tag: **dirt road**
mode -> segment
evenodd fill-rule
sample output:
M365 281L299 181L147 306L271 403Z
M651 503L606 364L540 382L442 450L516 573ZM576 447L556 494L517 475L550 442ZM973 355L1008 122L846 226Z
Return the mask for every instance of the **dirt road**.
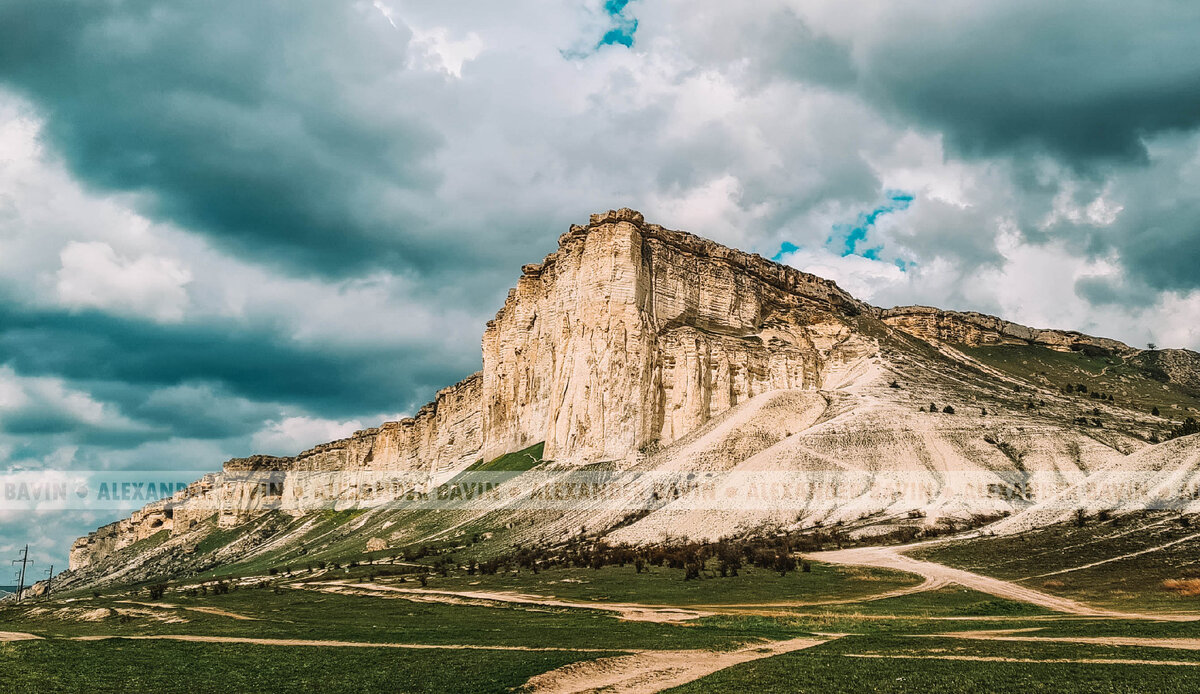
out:
M604 692L608 694L649 694L685 684L732 666L750 661L808 648L826 643L827 639L800 638L757 645L734 651L713 652L709 651L652 651L575 663L534 677L527 682L524 690L536 694L573 694L585 692Z
M391 643L387 642L359 642L353 641L289 639L173 634L162 635L97 635L73 637L69 640L84 641L97 641L115 639L146 640L170 640L206 643L246 644L293 647L304 646L331 647L458 650L544 651L591 652L601 653L614 651L614 649L552 647L535 647L491 645L433 644Z
M1123 612L1094 607L1066 598L1055 596L1010 582L906 556L894 547L865 547L815 553L808 556L811 560L836 564L894 569L918 574L927 578L941 581L943 585L951 583L1002 598L1038 605L1054 611L1075 615L1096 617L1182 621L1200 620L1200 615L1172 615Z
M682 608L626 603L608 603L564 600L551 597L500 591L449 591L399 587L374 583L352 583L331 581L318 583L307 583L301 585L314 590L332 589L338 592L383 595L390 594L418 601L447 602L466 600L510 603L536 606L602 610L616 613L620 619L666 623L685 621L711 615L711 612Z
M910 660L929 660L985 662L1020 663L1060 663L1083 664L1124 665L1177 666L1190 667L1200 666L1200 662L1188 661L1174 661L1133 659L1099 658L1064 659L1060 658L1040 659L1004 657L995 656L939 655L872 654L843 654L844 657Z
M187 606L167 603L140 602L127 600L123 600L122 603L164 609L179 609L227 617L238 620L257 621L257 618L239 614L213 607L197 606Z
M1077 636L1037 636L1028 634L1038 628L1028 629L967 631L932 634L913 635L914 638L950 638L976 640L1047 643L1051 642L1101 645L1112 646L1131 646L1176 649L1177 650L1200 650L1200 638L1162 637L1135 637L1113 636L1095 637Z

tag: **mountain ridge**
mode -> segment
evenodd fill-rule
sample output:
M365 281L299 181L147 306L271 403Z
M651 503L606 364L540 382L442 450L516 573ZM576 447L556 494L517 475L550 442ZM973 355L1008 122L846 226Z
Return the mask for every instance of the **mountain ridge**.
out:
M960 515L1019 512L1027 505L1004 499L973 510L945 480L940 468L962 467L988 484L1009 484L1030 470L1074 468L1069 484L1087 477L1087 453L1106 463L1140 449L1169 428L1170 421L1128 407L1088 401L1085 408L1044 375L990 362L989 349L1027 349L1053 367L1060 355L1119 362L1139 394L1146 377L1127 364L1144 360L1169 386L1187 389L1200 371L1200 354L1170 349L1165 369L1152 352L1077 332L1030 328L988 315L915 306L878 309L852 297L833 282L690 234L646 223L640 213L625 208L591 216L588 226L572 226L542 263L523 265L521 277L483 333L483 369L442 391L412 417L370 428L291 456L236 457L172 498L155 503L74 542L69 577L84 582L123 571L123 551L166 532L168 549L201 530L233 529L265 513L262 499L231 481L242 472L417 471L445 479L474 463L543 443L546 458L569 467L604 462L619 469L692 468L725 455L728 470L756 466L797 472L829 460L852 461L853 474L873 474L899 462L942 487L911 505L858 500L857 513ZM713 514L675 513L664 504L644 518L626 523L627 512L597 512L625 541L650 541L666 528L705 525L727 533L774 524L848 518L842 509L816 505L710 523ZM726 413L742 411L746 403L794 402L782 422L817 404L805 392L824 399L819 413L783 429L747 418L740 427L762 433L752 446L737 443L743 431L726 431L710 441L706 456L684 455L677 449ZM931 419L933 400L981 409L981 420ZM568 530L565 521L545 522L529 520L545 537ZM1077 424L1079 410L1095 421L1120 421L1122 430ZM1177 407L1194 409L1185 393Z

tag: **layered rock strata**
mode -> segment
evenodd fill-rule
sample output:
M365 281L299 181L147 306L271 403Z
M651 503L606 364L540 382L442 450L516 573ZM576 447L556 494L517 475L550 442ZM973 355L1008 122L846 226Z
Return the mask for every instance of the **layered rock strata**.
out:
M826 374L873 351L873 344L853 331L852 317L873 311L830 281L681 232L646 223L639 212L623 209L591 216L588 226L574 226L559 239L559 248L540 263L524 266L522 276L482 338L482 371L443 391L412 418L385 424L289 457L255 456L227 461L221 476L80 539L71 553L74 568L161 530L182 531L215 514L225 526L263 507L262 490L238 482L244 472L452 471L544 440L546 458L580 462L626 458L649 446L670 443L727 409L758 394L779 388L820 388Z
M1033 344L1064 350L1090 345L1123 352L1131 349L1121 343L1070 332L1036 330L979 314L910 307L880 310L855 300L833 282L682 232L646 223L640 213L623 208L592 216L587 226L573 226L541 263L528 265L482 337L482 370L441 392L412 418L390 422L288 457L254 456L227 461L222 472L204 478L183 491L78 540L71 551L71 569L83 567L160 531L184 532L215 516L221 526L235 525L281 498L301 495L297 480L307 474L336 473L356 484L369 485L370 472L450 475L475 462L544 442L544 456L562 463L629 461L680 439L722 413L761 394L781 389L826 389L878 351L871 335L887 330L876 319L924 340L974 345ZM282 473L282 487L265 489L253 480L256 473Z
M926 306L904 306L879 310L877 316L889 325L931 343L947 343L971 346L1002 345L1037 345L1060 351L1078 350L1086 346L1099 348L1119 353L1131 353L1137 351L1118 340L1095 337L1078 332L1030 328L992 316L973 312L948 311Z

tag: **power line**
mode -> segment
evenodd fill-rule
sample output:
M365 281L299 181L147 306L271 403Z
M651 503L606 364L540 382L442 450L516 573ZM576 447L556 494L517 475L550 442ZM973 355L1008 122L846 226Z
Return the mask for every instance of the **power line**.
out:
M18 583L18 587L16 595L16 600L18 603L22 599L25 583L26 569L27 565L33 563L28 558L28 547L27 543L21 553L21 557L17 559L12 560L12 564L20 563L20 569Z

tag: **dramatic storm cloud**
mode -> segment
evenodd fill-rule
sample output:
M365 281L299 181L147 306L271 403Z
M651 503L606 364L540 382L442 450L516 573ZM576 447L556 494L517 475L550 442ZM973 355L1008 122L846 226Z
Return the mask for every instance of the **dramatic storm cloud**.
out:
M10 0L0 5L0 464L12 469L215 469L223 458L252 452L285 453L414 411L442 387L478 369L481 330L524 264L553 250L558 234L595 211L628 205L663 225L686 229L832 278L876 305L919 303L992 312L1013 320L1171 346L1200 348L1200 59L1195 49L1200 7L1178 2L895 1L722 3L636 0L432 3L373 1ZM60 562L69 537L110 518L38 518L42 557ZM27 524L0 514L0 556L26 538Z

